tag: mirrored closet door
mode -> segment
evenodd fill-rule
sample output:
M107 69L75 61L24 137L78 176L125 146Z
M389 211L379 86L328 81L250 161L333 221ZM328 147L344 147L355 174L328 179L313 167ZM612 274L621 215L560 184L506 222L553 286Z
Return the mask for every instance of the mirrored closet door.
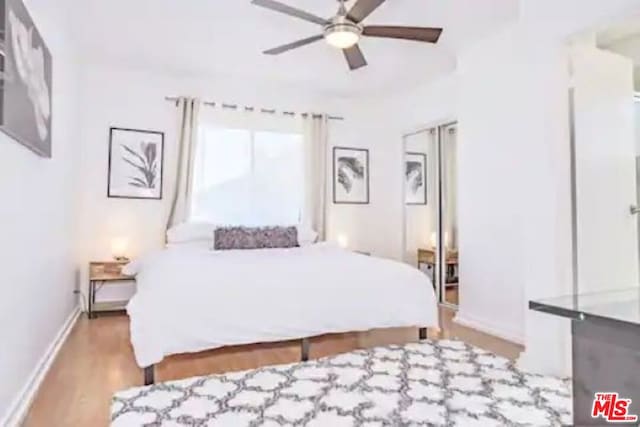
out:
M441 264L443 283L442 303L457 306L459 301L458 225L457 216L457 124L444 125L440 130L441 134L440 156L441 208L440 222L442 230L441 241L441 255L444 260Z
M404 185L404 260L420 270L431 278L439 303L457 306L459 299L458 261L457 196L457 160L456 151L457 138L455 122L417 131L404 136L404 157L403 161Z

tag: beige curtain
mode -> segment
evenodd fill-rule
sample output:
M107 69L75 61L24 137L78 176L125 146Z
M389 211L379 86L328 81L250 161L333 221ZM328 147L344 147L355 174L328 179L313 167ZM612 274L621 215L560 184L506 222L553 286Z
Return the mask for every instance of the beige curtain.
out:
M303 118L304 122L305 160L305 202L302 214L302 224L310 227L318 233L318 240L326 240L326 205L327 195L328 143L329 134L328 125L328 119L326 115L315 115L309 114Z
M190 211L193 171L193 164L198 134L198 127L200 104L199 99L180 97L177 103L179 126L177 152L176 178L172 193L171 207L166 227L168 229L177 224L184 222L188 219Z

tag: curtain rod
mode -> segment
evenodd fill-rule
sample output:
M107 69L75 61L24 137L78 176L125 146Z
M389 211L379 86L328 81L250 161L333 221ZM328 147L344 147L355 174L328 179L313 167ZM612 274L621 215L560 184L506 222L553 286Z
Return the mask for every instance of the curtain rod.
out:
M279 112L275 109L256 108L251 106L245 106L243 107L236 104L218 103L210 101L205 101L201 103L206 106L213 107L219 106L224 109L238 110L242 108L246 111L257 111L261 113L270 114L276 114ZM321 114L313 113L298 113L290 111L282 111L281 114L288 116L292 116L299 115L303 117L311 115L312 117L321 116ZM326 117L330 120L335 120L340 121L344 120L344 117L330 115ZM168 96L164 98L167 101L177 103L179 99L178 97L172 97Z

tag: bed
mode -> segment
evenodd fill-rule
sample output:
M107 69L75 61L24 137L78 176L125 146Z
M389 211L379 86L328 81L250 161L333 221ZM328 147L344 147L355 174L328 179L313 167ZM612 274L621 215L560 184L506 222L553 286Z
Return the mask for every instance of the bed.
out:
M154 365L169 355L204 351L225 346L302 339L302 360L308 358L309 338L329 333L341 333L393 327L419 327L422 335L426 335L426 328L438 326L437 306L433 289L428 277L412 267L392 260L376 258L352 252L327 243L320 243L297 248L213 251L205 243L173 245L132 262L126 268L126 273L136 275L138 290L126 308L130 317L131 340L137 364L145 370L145 384L154 383Z

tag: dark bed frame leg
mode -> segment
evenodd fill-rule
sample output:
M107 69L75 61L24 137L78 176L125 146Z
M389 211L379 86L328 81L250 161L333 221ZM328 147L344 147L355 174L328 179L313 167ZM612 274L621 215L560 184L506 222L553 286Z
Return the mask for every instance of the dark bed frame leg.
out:
M427 338L427 328L426 328L422 327L424 328L419 328L419 339L422 340L426 340Z
M301 342L301 361L306 363L309 359L309 355L310 343L309 338L303 338Z
M155 372L154 368L155 364L150 366L144 368L144 384L145 386L152 385L156 382L154 376Z

